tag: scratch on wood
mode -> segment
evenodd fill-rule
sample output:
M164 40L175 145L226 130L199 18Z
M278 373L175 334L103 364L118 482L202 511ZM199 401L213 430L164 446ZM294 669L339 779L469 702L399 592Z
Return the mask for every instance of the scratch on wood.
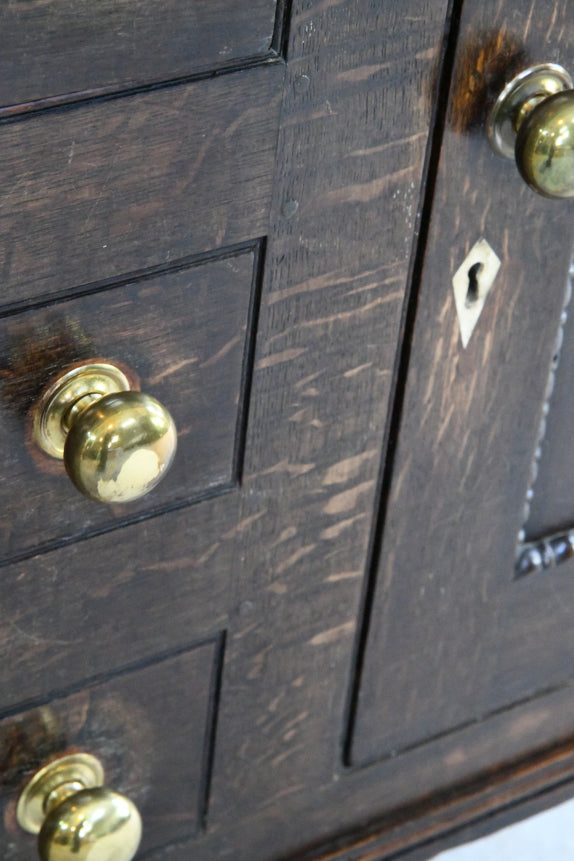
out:
M537 1L538 0L532 0L530 11L526 22L526 26L524 32L524 41L527 40L532 21L533 16Z
M323 509L324 513L331 514L336 514L352 510L356 505L360 496L370 490L374 484L374 480L369 480L334 496L330 499Z
M225 540L231 539L243 533L255 522L266 514L266 509L244 519L235 525L232 529L222 535Z
M356 579L362 576L362 571L345 571L329 575L323 582L338 582L352 579Z
M190 364L194 364L199 360L195 357L192 357L173 364L166 369L148 379L149 384L155 385L162 381L167 377L175 373Z
M291 526L284 529L276 540L276 541L271 544L271 547L275 547L287 540L291 539L297 534L297 530L295 526Z
M302 749L305 745L301 744L291 748L283 753L275 757L271 761L272 766L276 766L288 757L298 750Z
M347 320L355 318L370 311L374 308L388 303L402 297L402 294L395 293L380 297L371 302L353 309L349 311L336 313L325 317L306 321L297 324L297 328L301 329L344 322Z
M310 418L312 415L312 409L309 407L304 407L293 414L289 417L289 421L292 422L299 423L305 420Z
M355 621L350 621L343 624L327 630L316 635L312 639L308 641L310 645L315 646L327 645L337 641L341 638L352 635L355 629Z
M242 339L240 335L237 335L231 339L216 353L208 359L202 363L200 367L203 368L209 367L215 364L227 355L236 345L240 343Z
M294 565L301 559L305 557L315 549L317 545L315 544L311 544L300 548L280 564L274 568L275 574L281 574Z
M354 82L361 82L368 79L382 70L390 68L391 64L389 63L367 65L341 72L335 78L340 81Z
M413 178L414 166L411 165L407 167L366 183L359 183L329 191L317 198L315 202L318 208L321 204L330 206L347 202L352 203L365 203L375 200L391 187L395 187L401 180Z
M344 378L350 378L373 366L373 362L369 362L358 366L355 368L346 371L343 375Z
M196 566L201 566L216 552L220 545L220 542L216 542L210 546L202 555L197 561Z
M402 284L404 281L403 273L380 281L372 282L360 287L355 288L346 292L346 296L352 296L364 292L378 289L386 284L399 282ZM387 301L398 300L402 300L403 296L403 291L401 290L391 294L389 294L385 297Z
M434 446L435 450L439 448L441 441L444 435L448 429L455 410L455 404L451 403L448 408L446 416L443 419L438 430L436 440Z
M324 373L324 370L323 370L312 373L311 375L305 377L300 380L295 384L295 388L298 389L309 384L311 382Z
M293 360L299 357L303 354L307 352L307 348L293 348L265 357L264 357L257 362L256 367L259 370L271 367L281 363Z
M325 529L320 533L320 538L324 540L332 540L338 537L344 531L349 528L358 521L366 517L366 513L362 513L351 518L346 519L337 523L332 526Z
M357 476L364 461L369 460L376 456L379 453L374 449L370 449L358 455L353 456L340 461L329 468L323 480L323 485L326 486L339 483L343 483Z
M403 148L407 145L416 141L427 138L427 131L411 135L407 137L391 141L372 147L365 149L354 150L344 156L347 158L360 157L367 156L381 152L393 147L399 147Z
M315 468L315 463L301 464L294 464L285 459L280 461L271 467L254 474L252 477L255 477L277 473L285 472L295 477L305 474Z
M362 280L366 278L372 279L376 274L388 269L403 265L402 261L396 261L389 264L385 264L372 270L364 271L359 274L354 276L346 275L341 275L337 272L332 271L320 276L314 277L281 290L274 291L268 298L268 304L272 304L303 292L310 292Z

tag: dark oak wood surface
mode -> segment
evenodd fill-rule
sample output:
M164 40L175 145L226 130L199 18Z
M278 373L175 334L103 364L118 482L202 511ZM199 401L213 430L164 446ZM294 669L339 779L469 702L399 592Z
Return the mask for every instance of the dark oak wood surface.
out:
M0 554L5 559L30 555L39 549L109 529L165 508L199 500L204 496L227 491L237 484L241 468L242 448L251 370L251 345L257 307L258 249L249 246L200 265L184 266L108 289L0 319L0 458L3 464L0 486ZM120 364L135 378L141 390L158 398L171 411L178 429L178 452L173 467L156 491L133 503L111 506L83 498L72 486L62 463L41 453L32 439L33 414L41 392L64 367L99 358ZM15 500L14 486L21 488Z
M237 495L229 494L160 518L129 526L113 535L106 534L3 568L5 596L2 626L3 671L2 708L13 711L100 678L141 661L152 661L154 656L186 649L195 642L212 637L227 627L230 614L238 611L233 599L232 564ZM221 540L214 546L216 533Z
M0 610L1 715L17 724L40 709L89 703L83 745L106 756L107 725L98 718L108 689L114 702L144 702L142 727L165 719L165 731L148 772L135 777L127 758L145 769L145 732L131 745L120 727L117 744L127 759L110 760L116 783L140 801L149 827L141 861L278 861L336 857L374 861L411 850L423 858L431 838L573 779L574 689L568 684L572 595L566 567L560 585L540 577L514 582L514 556L570 253L570 207L543 201L524 187L512 164L499 161L487 150L482 130L487 104L509 74L531 61L568 58L574 38L566 0L465 0L293 0L283 61L172 87L21 116L0 125L6 151L0 228L5 238L1 332L36 316L47 328L66 306L79 318L67 332L84 331L92 314L110 313L109 349L128 352L145 380L173 388L173 409L192 410L206 398L200 436L216 435L214 417L236 422L246 378L240 371L252 271L263 272L244 457L224 464L237 472L234 490L178 509L180 490L159 489L176 507L127 524L116 511L107 522L123 527L89 537L76 530L62 546L40 549L3 565ZM503 258L503 266L467 351L461 351L450 280L469 248L483 234ZM227 367L204 388L181 362L194 355L196 339ZM169 809L166 772L172 767L178 785L187 769L186 808ZM82 530L87 519L61 496L61 521ZM11 830L14 795L3 795L11 851L25 839ZM373 600L362 678L355 656ZM148 286L156 291L148 314L135 311ZM191 299L189 275L201 280L198 308ZM174 741L194 762L173 760ZM348 708L361 680L358 711ZM43 509L47 525L51 514L47 492ZM196 481L191 471L170 480Z
M161 136L160 178L170 241L162 248L162 232L138 223L124 233L108 273L91 260L90 231L85 232L66 278L70 288L164 261L166 250L179 255L269 234L241 490L3 567L7 601L3 623L3 706L15 709L123 666L228 630L207 830L181 847L184 857L258 859L282 856L356 821L359 802L364 811L379 809L378 790L347 808L340 744L356 622L390 388L413 242L447 3L410 0L402 5L361 2L294 3L287 68L272 66L195 84L194 100L174 116L194 131L180 140L171 114L148 112L149 99L183 108L187 86L25 119L20 127L37 123L37 141L60 119L85 124L89 115L118 125L99 164L107 164L111 149L122 154L122 178L141 195L149 189L150 167L132 155ZM258 107L266 98L265 129L274 123L275 95L287 72L273 183L273 198L252 212L220 153L223 146L237 170L268 176L268 136L261 141L251 134L262 116ZM30 259L26 276L25 253L13 255L14 296L62 289L48 238L47 262ZM95 211L95 224L107 224L111 206L123 208L127 193L99 170L96 181L103 196ZM60 236L59 213L76 193L94 203L88 183L77 193L71 177L58 173L62 203L43 228ZM205 175L191 169L198 152L192 143L215 122ZM123 123L134 126L131 155L120 147ZM94 124L88 123L94 153L103 146ZM226 103L239 124L217 115L216 107ZM38 265L53 281L35 287ZM239 148L237 135L244 134L256 147ZM218 189L225 188L225 210L218 208ZM171 168L173 151L187 166ZM218 86L222 95L215 105L210 97ZM195 178L180 190L180 176ZM210 105L203 118L196 104ZM70 231L79 219L68 214Z
M129 0L31 0L16 0L0 4L0 106L15 105L56 96L123 88L177 78L204 71L221 68L248 59L263 59L270 54L275 28L276 0L173 0L133 2Z
M390 756L569 682L572 670L564 656L574 645L566 628L557 621L569 619L574 594L567 574L554 581L514 582L514 560L554 346L563 305L572 247L572 204L544 200L525 187L514 165L491 154L482 126L475 127L466 120L475 115L468 103L468 61L483 51L483 89L475 82L473 93L488 100L495 70L500 78L500 45L510 74L527 63L560 59L574 52L574 26L564 3L514 1L511 14L499 2L465 4L459 41L448 126L444 139L399 436L391 484L352 749L354 764ZM462 349L450 281L469 250L484 235L502 259L502 266L467 350ZM548 44L548 33L556 28L555 41Z
M34 114L0 123L0 145L3 155L0 167L0 271L2 275L1 305L108 280L149 267L164 265L184 257L264 236L267 230L279 111L284 70L279 63L264 67L182 86Z

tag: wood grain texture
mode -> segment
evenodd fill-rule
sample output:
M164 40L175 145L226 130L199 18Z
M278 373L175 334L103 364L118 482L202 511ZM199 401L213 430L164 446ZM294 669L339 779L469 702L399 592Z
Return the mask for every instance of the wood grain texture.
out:
M559 232L544 232L559 210L523 189L512 167L490 157L478 132L486 102L505 72L555 43L563 61L573 39L565 1L465 2L450 122L441 159L398 450L389 538L402 562L388 595L396 618L381 617L383 648L373 653L373 692L389 685L358 725L356 760L370 767L346 769L341 761L345 715L388 414L425 172L425 157L449 3L435 0L294 0L286 69L279 64L138 96L26 119L39 138L53 141L76 115L94 137L90 158L102 158L93 188L80 169L77 182L95 209L95 236L82 237L69 281L58 287L64 253L51 249L50 235L74 234L74 215L60 228L64 200L84 202L67 172L55 172L62 196L42 239L22 228L35 251L27 263L23 239L13 260L13 301L87 284L183 255L269 234L242 485L237 491L3 566L0 629L3 708L21 709L108 679L116 672L227 632L209 815L205 830L188 839L178 838L147 855L155 861L276 861L313 856L322 842L383 828L390 841L374 847L381 857L415 846L426 828L435 835L456 815L459 825L493 809L505 784L492 785L493 773L518 776L537 758L550 764L539 784L527 777L513 796L571 776L574 694L551 647L572 605L567 583L554 605L551 587L534 579L519 589L512 580L518 489L524 489L537 422L533 416L551 356L547 335L564 285L538 289L542 274L560 270L565 254ZM480 230L504 256L503 269L466 354L460 356L449 279ZM428 701L423 738L456 715L469 706L522 700L521 704L380 762L390 732L415 733ZM504 23L506 60L478 78L478 103L464 78L483 58L484 43L496 47ZM149 210L136 226L125 203L131 193L158 203L168 233ZM453 563L421 606L421 566ZM118 153L126 188L109 165L125 121L131 124L130 153ZM411 686L396 669L399 645L383 641L398 629ZM504 219L516 212L533 226L527 241ZM117 239L107 272L99 253L109 229ZM182 107L184 113L149 109L151 98ZM439 686L428 684L417 661L431 674L445 663ZM252 213L240 191L247 188L261 201ZM552 764L548 751L559 744L566 752ZM24 145L26 170L40 169ZM478 431L467 438L461 412ZM552 691L540 692L536 681L547 676ZM473 801L456 793L479 785ZM471 684L476 669L484 671L475 694ZM402 456L408 493L401 497ZM97 116L105 134L86 121ZM123 220L113 228L114 205ZM48 181L49 199L60 199Z
M218 652L215 642L209 642L187 652L126 673L90 687L53 700L48 704L0 720L0 806L3 812L0 836L4 861L37 861L35 841L18 827L15 816L17 798L22 788L35 771L51 759L77 750L96 754L104 766L106 786L128 796L138 807L145 823L141 851L145 852L179 837L187 837L200 827L204 797L204 749L209 744L212 690Z
M2 275L1 304L11 303L92 283L114 279L123 274L172 262L182 257L261 237L266 233L275 154L277 121L284 69L280 63L263 68L151 92L41 113L0 123L0 146L3 152L0 179L4 191L0 205L0 271Z
M294 4L286 93L280 132L279 156L247 442L241 517L248 521L234 565L234 582L251 611L232 621L223 685L209 830L197 853L239 859L297 857L303 845L347 821L356 821L381 802L372 784L357 806L348 802L358 784L349 784L340 763L340 745L349 673L394 360L414 235L435 81L447 4L427 3L333 2ZM228 830L226 810L237 815L237 829Z
M105 0L95 3L84 0L18 0L0 5L0 106L13 105L61 95L116 89L167 80L221 67L247 59L263 58L269 55L275 26L276 0L192 0L168 0L159 4L151 0L135 3L124 0Z
M145 278L113 288L0 319L0 457L4 465L0 477L0 537L0 558L7 559L36 552L40 548L119 526L146 514L232 488L238 481L248 384L251 306L256 299L257 249L247 248L212 261ZM158 398L171 411L178 429L178 451L174 465L154 492L133 503L109 506L86 499L72 486L62 462L43 455L32 440L33 413L39 396L61 370L77 362L101 358L119 363L135 375L142 390Z
M231 494L161 517L125 527L116 536L106 534L2 568L6 594L0 625L2 665L2 711L18 711L75 687L79 688L139 662L151 662L156 656L187 649L196 642L215 637L227 626L230 614L237 612L231 585L231 559L235 534L232 527L237 509L237 494Z
M301 856L296 861L382 861L399 856L406 861L421 861L435 857L440 852L459 844L474 840L542 811L571 797L574 761L570 744L496 772L491 772L466 785L459 785L443 795L423 801L420 805L407 808L392 821L382 821L363 830L362 834L342 836L330 846L326 845Z
M279 858L391 804L379 777L350 783L340 763L341 733L392 374L417 218L423 168L447 3L434 0L359 0L299 0L294 5L272 204L249 221L249 238L269 232L263 306L260 316L242 490L3 567L6 601L0 620L3 703L13 706L108 673L125 662L144 660L225 629L228 633L208 829L176 850L186 858L249 860ZM157 177L168 223L168 247L161 231L125 230L114 266L149 265L169 249L184 247L179 218L194 243L239 241L247 203L236 193L235 175L217 204L229 162L216 160L222 145L231 148L236 171L261 169L255 150L237 152L237 137L213 143L197 193L175 187ZM244 125L255 124L261 92L276 93L281 67L269 67L197 84L196 99L206 101L217 85ZM162 128L162 147L178 147L186 177L199 150L177 141L176 130L164 113L141 123L142 153ZM109 111L121 127L130 99L94 104L104 124ZM113 173L103 199L124 209L124 190L114 184ZM130 163L141 195L149 174L132 155ZM47 291L47 286L30 287L37 259L26 276L14 276L23 291ZM226 126L212 103L204 124L215 123L214 141ZM190 90L184 86L144 97L182 99ZM76 193L60 172L63 202ZM84 246L76 270L94 267ZM201 135L203 114L185 115ZM92 280L90 272L74 276L72 286ZM266 109L265 123L273 123L275 103ZM224 236L211 228L223 218ZM103 145L94 129L94 154ZM260 87L247 91L256 71ZM148 103L138 96L138 113Z
M526 63L564 59L574 52L574 28L565 3L516 1L511 4L467 2L464 7L447 133L444 140L392 480L351 754L355 765L392 755L452 730L471 725L504 708L567 682L571 676L569 622L574 594L567 575L560 582L519 585L513 582L514 557L553 349L563 303L573 239L571 204L559 207L526 189L513 164L491 154L482 128L470 120L484 112L492 95L490 75L500 80L500 50L510 74ZM467 350L462 350L450 280L473 244L484 235L504 261ZM469 90L469 57L477 63L473 88ZM469 93L486 104L469 105Z
M420 749L401 757L401 768L384 763L344 774L344 785L321 786L323 809L314 811L317 835L324 835L308 846L283 855L262 849L260 857L281 861L391 861L399 857L414 861L430 858L449 845L476 837L573 796L573 741L568 716L574 704L572 691L547 697L526 715L500 715L476 727L472 737L462 735L455 746L452 736L436 743L432 755ZM151 855L152 861L185 861L194 846L189 840L166 846ZM353 810L353 828L348 828L341 817L336 821L335 811L343 808ZM333 814L330 833L324 828L329 809ZM498 767L481 770L485 762L498 761ZM418 780L419 794L413 793L413 782ZM426 793L426 786L434 786L434 791ZM522 735L522 751L518 744Z

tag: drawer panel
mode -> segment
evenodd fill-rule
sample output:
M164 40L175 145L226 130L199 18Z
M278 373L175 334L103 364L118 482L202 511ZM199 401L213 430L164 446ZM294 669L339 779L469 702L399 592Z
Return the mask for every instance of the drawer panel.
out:
M0 524L0 558L24 554L35 548L114 527L145 514L227 490L236 482L240 468L241 444L245 417L252 339L251 312L255 299L258 248L252 245L212 261L125 283L119 286L0 319L0 456L3 465L0 475ZM31 439L31 412L41 391L59 371L75 362L99 357L125 365L139 377L142 390L157 397L173 414L179 433L178 451L172 469L152 493L133 503L111 506L85 499L71 484L61 462L41 453Z
M228 627L236 608L238 582L234 574L237 552L239 494L226 494L192 506L81 541L2 567L2 615L0 619L0 660L2 667L1 709L15 714L27 704L52 700L56 693L84 687L87 680L105 678L113 669L150 663L158 656L185 651L191 644L210 639Z
M221 67L244 60L262 59L270 53L274 32L276 0L164 0L160 3L154 0L97 0L18 0L0 4L0 106L13 105L65 94L116 89L167 80Z
M34 114L0 124L1 165L0 238L1 303L7 303L117 278L124 273L165 264L180 258L263 236L267 232L283 66L278 64L142 94Z
M218 638L177 656L162 660L144 668L124 671L106 680L0 720L0 799L3 815L0 821L0 837L3 861L37 861L36 840L18 827L15 816L15 806L22 786L33 773L50 759L80 750L98 757L104 767L107 786L128 796L139 808L144 824L142 851L193 835L200 827L206 810L209 775L203 769L212 744L215 715L212 706L212 692L217 681L221 650Z

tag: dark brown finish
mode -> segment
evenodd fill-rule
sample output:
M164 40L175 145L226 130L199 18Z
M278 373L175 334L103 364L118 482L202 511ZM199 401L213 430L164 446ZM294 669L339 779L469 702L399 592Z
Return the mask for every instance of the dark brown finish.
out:
M406 861L422 861L458 844L480 837L511 824L524 817L533 815L570 798L572 791L571 783L574 776L574 761L571 743L509 768L484 774L477 780L451 788L445 794L404 809L393 818L368 825L360 834L341 836L331 845L301 855L296 861L380 861L384 858L398 856Z
M350 806L347 801L360 783L347 784L340 762L340 738L385 419L414 231L447 3L411 0L382 11L379 0L330 2L311 5L297 2L292 13L288 68L272 66L194 84L194 98L210 108L189 118L190 127L214 136L209 158L196 173L197 195L172 183L191 172L198 151L179 143L169 111L148 112L148 98L175 104L193 89L188 86L25 119L21 126L37 124L37 137L59 135L55 118L83 123L96 111L102 123L122 125L132 103L135 151L149 148L149 136L161 135L161 195L168 218L169 249L180 241L171 223L198 231L215 246L268 233L264 287L241 490L4 567L3 700L5 708L115 669L124 662L144 660L226 629L228 633L207 831L180 846L183 857L265 859L292 852L382 807L378 774ZM273 123L278 80L286 73L272 200L263 200L254 217L239 181L225 182L228 161L216 157L224 145L238 171L267 170L257 151L238 149L237 134L260 117L258 96L267 88L265 129ZM163 232L135 229L118 244L115 267L124 271L162 261ZM120 149L125 184L142 195L149 186L150 165ZM14 295L26 296L39 261L35 256L26 279L15 274ZM224 138L220 104L232 104L238 123ZM75 269L96 269L84 237ZM75 194L71 181L60 172L62 203ZM60 236L58 207L44 227ZM56 251L43 271L62 271ZM90 272L74 276L71 287L93 280ZM90 123L92 151L104 144ZM185 167L172 170L169 160L174 149ZM108 138L106 156L122 137L118 131ZM103 196L123 208L123 192L111 197ZM218 104L208 97L216 86L222 94Z
M270 55L275 25L276 0L151 0L99 0L95 2L88 0L18 0L0 4L0 106L13 105L56 96L115 89L167 80L232 65L246 59L261 60Z
M113 535L106 534L3 568L3 585L7 599L2 626L2 657L4 664L2 695L3 710L19 708L31 701L48 699L54 694L121 670L125 666L189 647L195 641L215 637L228 623L229 613L238 609L230 602L233 543L233 519L238 503L234 494L213 499L158 519L128 526ZM214 530L223 534L220 543L214 547ZM183 734L180 745L189 744Z
M455 99L443 145L421 291L389 499L352 748L353 764L389 756L464 726L570 680L571 668L563 656L574 643L549 607L570 607L572 584L568 578L534 585L514 582L514 558L558 325L563 306L572 245L571 204L560 210L529 190L506 162L490 153L484 133L459 133L456 111L462 109ZM450 280L475 241L484 234L504 262L467 350L462 351ZM513 35L524 56L551 61L574 44L574 28L563 4L514 0L512 8L523 27L514 26ZM465 4L457 62L465 59L465 43L479 39L486 29L503 30L507 25L506 13L498 2ZM561 21L561 40L548 45L546 33Z
M223 255L222 259L168 272L9 317L0 322L0 454L5 480L0 483L0 552L4 559L28 554L41 547L115 527L149 513L228 490L236 484L240 471L251 363L252 322L256 319L258 248L248 248ZM178 452L172 469L154 491L136 502L114 506L94 502L79 495L65 472L63 463L41 453L31 438L32 415L40 393L62 369L77 362L98 358L125 366L138 378L142 391L155 396L170 409L178 429ZM21 489L15 500L13 486Z
M105 281L256 239L266 251L242 478L236 490L3 566L0 641L2 708L16 710L107 679L121 668L187 649L196 642L225 638L215 746L205 745L204 756L213 765L208 820L194 837L175 837L147 856L154 861L276 861L321 856L320 845L352 846L364 834L380 857L416 847L447 829L452 816L458 826L572 776L574 688L568 684L572 647L568 566L562 566L559 603L543 577L514 581L514 552L563 295L570 243L567 211L523 188L515 170L489 153L480 127L499 82L526 62L566 56L573 38L566 0L468 0L463 4L428 0L293 0L286 61L159 91L30 116L0 128L12 145L7 169L19 182L2 211L7 237L11 218L19 230L5 303L67 290L89 294ZM450 280L470 246L484 233L503 258L503 267L467 351L461 351ZM342 760L346 718L356 679L355 638L375 596L353 744L353 768ZM55 142L73 129L85 135L81 162L65 167L73 138L56 154ZM44 139L49 142L36 204L25 201L26 179L38 166ZM173 312L167 289L160 315L187 316L185 301ZM455 73L444 146L441 137L452 66ZM388 522L378 519L380 471ZM370 563L384 524L380 567ZM94 235L81 229L92 206ZM396 758L385 755L404 741L409 748ZM217 315L210 304L206 343ZM139 331L136 313L125 341ZM42 211L42 222L20 217ZM177 739L185 750L187 729Z
M275 65L182 86L23 117L0 124L0 184L4 191L0 203L0 266L3 304L110 280L134 271L174 262L182 257L253 239L266 234L274 161L277 122L284 69Z
M0 802L6 808L0 834L3 861L37 861L37 851L32 840L18 827L15 817L15 804L23 786L36 770L51 759L73 751L96 752L104 767L106 785L129 796L139 808L145 824L142 852L175 839L188 836L199 828L204 812L207 773L204 752L210 745L214 715L211 706L217 683L220 648L216 640L192 650L141 668L133 668L103 682L65 696L54 698L48 703L0 720Z

